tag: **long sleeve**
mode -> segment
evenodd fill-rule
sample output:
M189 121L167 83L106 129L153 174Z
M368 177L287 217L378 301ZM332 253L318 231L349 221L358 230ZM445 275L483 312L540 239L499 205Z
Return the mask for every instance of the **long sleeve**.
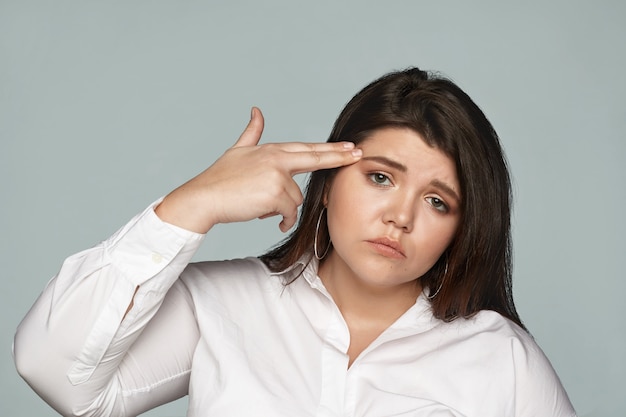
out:
M201 243L203 236L164 223L156 215L151 206L133 219L110 238L98 245L66 259L56 277L52 279L19 326L14 340L14 356L18 371L37 393L62 415L79 416L135 415L155 406L187 394L192 354L199 336L189 294L178 278Z
M511 349L515 372L515 416L524 417L548 416L576 417L576 413L560 380L548 359L535 342L528 337L511 340Z

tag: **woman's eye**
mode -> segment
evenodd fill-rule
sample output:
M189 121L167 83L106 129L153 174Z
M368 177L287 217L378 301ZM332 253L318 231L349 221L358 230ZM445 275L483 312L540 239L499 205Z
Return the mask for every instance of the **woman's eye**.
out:
M444 202L444 201L436 197L427 197L427 201L437 210L444 213L448 212L448 207Z
M373 174L369 174L369 176L372 181L373 182L378 185L383 185L388 186L386 185L391 185L391 182L388 176L384 174L380 173L371 173Z

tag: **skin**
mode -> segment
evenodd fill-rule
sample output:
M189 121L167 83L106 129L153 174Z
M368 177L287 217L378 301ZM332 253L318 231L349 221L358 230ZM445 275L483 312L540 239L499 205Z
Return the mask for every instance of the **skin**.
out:
M351 364L368 345L414 304L422 289L418 279L432 267L452 241L458 227L460 216L460 189L454 162L441 151L428 145L417 133L409 129L388 128L379 130L359 145L363 153L360 162L339 169L326 195L328 226L333 248L320 266L319 275L340 309L350 329L351 344L348 352Z
M164 221L197 233L205 233L218 223L240 222L277 215L283 216L279 228L286 233L297 221L297 209L303 200L301 190L292 177L297 174L323 169L339 167L357 162L361 156L361 150L355 149L353 144L348 142L334 143L303 143L259 144L264 125L263 115L258 108L253 108L250 122L236 143L205 171L168 194L154 212Z

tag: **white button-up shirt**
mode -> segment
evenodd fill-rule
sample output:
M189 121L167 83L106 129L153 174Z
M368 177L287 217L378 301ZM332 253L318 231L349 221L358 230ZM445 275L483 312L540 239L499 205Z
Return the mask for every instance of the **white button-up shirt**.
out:
M317 275L317 261L301 262L280 273L272 273L257 258L188 264L204 237L162 222L150 207L102 244L68 258L21 324L15 339L15 357L19 372L45 400L64 415L112 416L134 415L189 393L189 417L283 416L288 417L388 416L551 417L576 415L548 359L527 333L495 312L484 311L471 318L445 323L433 317L428 299L423 296L348 366L349 331L341 313ZM284 282L300 275L291 285Z

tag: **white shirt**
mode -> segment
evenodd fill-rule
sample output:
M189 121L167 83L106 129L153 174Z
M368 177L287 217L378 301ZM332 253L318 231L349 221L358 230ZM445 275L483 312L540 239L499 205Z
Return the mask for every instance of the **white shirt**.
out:
M558 378L542 351L525 331L493 311L484 311L471 318L445 323L433 317L428 299L421 295L413 306L362 352L348 369L349 332L342 315L317 275L317 262L298 263L282 273L272 273L257 258L188 264L204 237L162 222L150 207L102 244L68 258L18 328L13 351L19 372L40 395L63 415L114 416L134 415L189 393L189 417L287 416L292 417L370 416L489 417L572 416L576 415ZM286 287L284 281L302 272L301 276ZM133 307L125 314L132 299Z

